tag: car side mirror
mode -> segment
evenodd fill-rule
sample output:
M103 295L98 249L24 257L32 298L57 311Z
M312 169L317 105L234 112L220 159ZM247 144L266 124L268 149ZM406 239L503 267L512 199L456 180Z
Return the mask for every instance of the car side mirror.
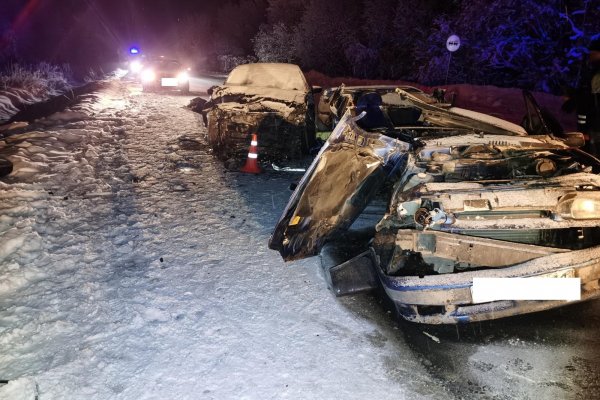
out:
M564 134L564 143L570 147L577 147L577 148L581 147L585 145L585 138L583 133L577 132L569 132Z
M207 93L208 95L212 95L213 91L219 86L214 85L216 86L212 86L207 89Z
M313 86L311 90L312 93L314 94L318 94L322 92L323 90L324 89L320 86Z

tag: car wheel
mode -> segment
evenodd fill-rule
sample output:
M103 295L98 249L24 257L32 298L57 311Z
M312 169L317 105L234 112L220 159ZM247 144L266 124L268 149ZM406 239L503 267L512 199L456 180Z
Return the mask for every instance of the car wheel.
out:
M0 177L3 177L9 175L13 170L13 165L11 161L5 158L1 157L0 158Z

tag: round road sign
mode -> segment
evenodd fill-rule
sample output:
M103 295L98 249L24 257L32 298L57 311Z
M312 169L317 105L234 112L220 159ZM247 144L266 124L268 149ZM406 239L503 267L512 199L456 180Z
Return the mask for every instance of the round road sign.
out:
M452 35L450 36L449 36L446 42L446 46L448 51L453 52L457 51L460 47L461 43L460 38L456 35Z

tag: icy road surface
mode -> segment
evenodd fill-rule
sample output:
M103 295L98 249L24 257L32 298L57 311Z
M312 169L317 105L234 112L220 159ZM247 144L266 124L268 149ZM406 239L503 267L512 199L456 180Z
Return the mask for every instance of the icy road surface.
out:
M71 110L54 115L0 142L0 153L15 162L15 171L0 183L0 380L10 380L0 388L0 399L252 399L311 399L594 398L600 394L600 301L535 316L458 328L438 328L402 323L399 327L373 295L336 299L328 291L320 275L318 257L287 265L265 244L290 192L286 189L296 176L269 172L258 177L228 172L209 153L200 116L183 108L191 97L144 93L133 83L114 82L110 88L90 96Z

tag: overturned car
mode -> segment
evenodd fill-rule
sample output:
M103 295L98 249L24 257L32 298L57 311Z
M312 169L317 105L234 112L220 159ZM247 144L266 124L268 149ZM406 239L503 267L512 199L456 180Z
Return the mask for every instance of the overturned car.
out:
M401 316L408 320L427 323L453 323L485 320L544 310L568 304L564 301L504 300L476 303L472 295L473 279L480 277L579 277L581 282L581 301L600 297L600 161L576 148L583 144L581 134L565 134L562 140L548 133L532 135L523 127L486 115L423 99L399 88L385 101L376 93L367 93L347 110L292 195L270 239L269 247L280 252L284 260L293 260L328 252L337 246L346 248L345 258L323 264L328 283L337 295L382 287ZM373 229L363 232L352 242L353 224L371 201L379 196L387 199L388 207ZM544 130L545 123L533 109L529 118L536 131Z
M308 84L300 68L294 64L274 63L241 64L231 72L223 85L210 88L210 100L203 106L202 113L208 129L208 141L221 159L245 160L252 133L258 135L258 152L261 160L275 161L298 158L307 153L315 144L314 100L313 93L318 92L319 88L312 89Z

